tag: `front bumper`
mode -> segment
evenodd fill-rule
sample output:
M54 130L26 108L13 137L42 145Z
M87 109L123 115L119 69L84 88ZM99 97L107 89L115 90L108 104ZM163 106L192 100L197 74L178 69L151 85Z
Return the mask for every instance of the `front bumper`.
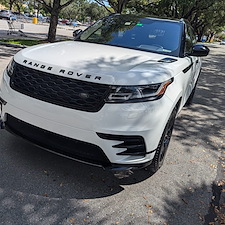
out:
M7 119L4 123L4 127L10 132L27 140L47 150L74 160L89 164L91 165L100 166L104 168L116 171L119 170L131 170L143 168L149 165L151 162L150 160L146 163L135 165L130 165L114 164L109 161L107 157L99 146L85 142L73 139L44 130L24 122L10 115L7 115Z
M5 123L8 130L42 147L61 155L91 164L117 169L124 168L131 169L144 167L149 164L153 158L161 136L172 109L173 108L171 100L165 96L157 101L129 104L105 104L99 112L94 113L81 111L67 108L35 99L15 91L10 88L8 76L5 73L0 88L0 96L6 104L1 104L1 108L0 117L3 125ZM124 140L106 137L110 135L122 137L142 137L145 147L145 154L120 154L127 151L127 146L123 146ZM106 138L100 137L99 134L105 134ZM130 147L133 143L128 143Z

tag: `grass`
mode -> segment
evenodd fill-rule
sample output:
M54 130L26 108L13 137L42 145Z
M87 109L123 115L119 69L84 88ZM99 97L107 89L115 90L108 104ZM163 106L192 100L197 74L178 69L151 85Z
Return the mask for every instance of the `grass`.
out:
M13 44L15 44L27 46L31 46L39 44L47 43L47 41L45 40L39 40L23 39L0 39L0 42L8 43ZM62 40L57 40L57 42L60 41L65 41L69 39L60 39Z
M46 43L42 40L38 40L22 39L0 39L0 42L8 43L12 44L16 44L21 45L31 46L43 43Z

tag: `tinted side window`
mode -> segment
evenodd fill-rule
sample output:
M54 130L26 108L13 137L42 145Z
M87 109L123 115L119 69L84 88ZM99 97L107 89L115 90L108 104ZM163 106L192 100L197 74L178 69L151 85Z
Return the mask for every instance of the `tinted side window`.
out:
M191 26L187 25L186 24L186 28L185 30L186 34L185 47L185 52L191 52L192 48L192 47L196 42L196 37L193 30Z

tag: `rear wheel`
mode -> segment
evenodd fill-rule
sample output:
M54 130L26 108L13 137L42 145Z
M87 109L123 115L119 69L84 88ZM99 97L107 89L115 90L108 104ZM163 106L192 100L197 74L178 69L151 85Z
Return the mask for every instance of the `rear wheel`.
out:
M172 113L167 123L161 138L154 157L152 162L150 166L150 171L153 173L155 173L163 164L167 150L168 150L168 148L172 134L173 129L176 116L177 112L177 108L175 108Z

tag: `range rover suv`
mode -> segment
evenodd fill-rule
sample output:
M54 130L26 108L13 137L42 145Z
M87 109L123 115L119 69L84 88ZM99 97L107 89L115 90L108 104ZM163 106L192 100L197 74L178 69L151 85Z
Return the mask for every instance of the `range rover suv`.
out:
M116 170L134 169L148 167L155 172L162 166L171 136L175 119L182 107L191 103L197 83L201 68L201 56L207 56L209 48L195 43L195 36L190 26L183 20L174 20L135 16L114 14L99 20L93 25L82 31L75 31L75 40L34 46L22 50L16 54L5 70L0 85L0 109L1 127L50 151L80 161Z

